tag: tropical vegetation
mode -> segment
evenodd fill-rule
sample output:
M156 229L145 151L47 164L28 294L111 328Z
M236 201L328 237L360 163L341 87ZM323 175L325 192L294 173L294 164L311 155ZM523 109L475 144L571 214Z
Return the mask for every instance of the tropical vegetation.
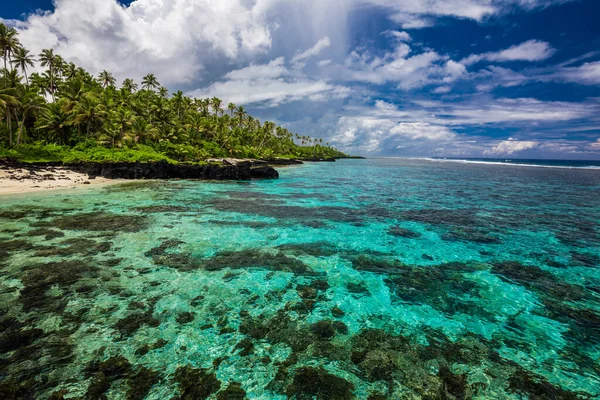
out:
M135 161L167 160L173 162L194 162L214 157L271 158L313 158L344 156L321 140L294 134L287 129L269 121L263 122L249 115L243 107L230 103L226 105L217 97L202 99L188 97L181 91L171 94L153 74L146 75L139 85L131 79L125 79L119 87L110 71L102 71L95 77L73 63L67 62L51 49L44 50L36 57L21 45L16 29L0 23L0 96L0 157L11 157L28 161L103 161L112 160Z

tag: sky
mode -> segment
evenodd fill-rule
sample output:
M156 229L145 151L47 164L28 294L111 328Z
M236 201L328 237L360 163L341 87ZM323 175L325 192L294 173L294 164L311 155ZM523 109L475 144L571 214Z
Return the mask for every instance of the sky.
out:
M364 156L600 159L600 1L594 0L134 0L21 0L0 3L0 20L18 29L21 43L36 54L47 47L95 74L106 68L120 80L129 77L139 81L148 73L154 73L160 82L172 91L181 90L194 97L215 96L245 107L253 116L278 123L299 134L321 138L343 151Z

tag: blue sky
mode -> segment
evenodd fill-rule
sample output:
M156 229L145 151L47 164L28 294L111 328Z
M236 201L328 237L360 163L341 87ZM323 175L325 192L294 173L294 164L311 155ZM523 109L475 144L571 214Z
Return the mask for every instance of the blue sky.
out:
M51 47L68 60L76 62L94 74L106 68L120 79L131 77L138 80L147 73L152 72L171 90L181 89L194 96L217 96L244 106L255 116L280 123L299 133L319 137L348 152L365 155L600 159L600 2L593 0L256 0L138 0L118 3L114 0L23 0L0 4L0 18L19 29L22 43L35 52Z

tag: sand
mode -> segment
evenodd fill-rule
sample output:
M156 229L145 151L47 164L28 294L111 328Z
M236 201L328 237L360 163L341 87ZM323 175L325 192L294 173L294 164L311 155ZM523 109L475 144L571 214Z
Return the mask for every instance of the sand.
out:
M85 185L94 185L110 183L116 181L99 177L93 179L89 179L88 175L72 171L62 167L34 168L11 168L0 165L0 195L4 195L26 193L49 190L71 189L77 187Z

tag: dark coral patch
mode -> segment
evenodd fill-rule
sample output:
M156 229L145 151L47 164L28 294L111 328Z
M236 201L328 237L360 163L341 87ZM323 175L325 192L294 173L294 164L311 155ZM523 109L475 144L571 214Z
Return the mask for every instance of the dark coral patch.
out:
M388 229L387 233L392 236L407 238L414 239L414 238L418 238L422 235L420 233L404 228L397 226L393 226Z
M299 275L311 275L315 273L304 263L297 259L289 257L280 252L275 254L252 249L247 250L233 251L223 251L218 253L213 257L204 261L202 264L204 269L211 271L216 271L228 268L235 269L248 269L253 268L274 270L284 272L290 272Z
M216 397L217 400L242 400L246 399L246 391L242 388L240 384L235 382L229 384L227 388L218 393Z
M155 371L142 366L130 376L129 385L126 396L127 400L143 400L151 389L159 380L159 373Z
M190 366L184 366L177 369L173 377L174 381L178 384L180 393L179 399L184 400L202 400L207 399L210 395L220 390L221 383L216 377L215 373L204 369L199 368L197 369Z
M42 236L47 240L51 240L57 238L63 237L65 236L63 232L51 229L45 228L40 228L32 230L31 230L26 233L26 235L31 237Z
M99 268L82 261L74 260L60 262L41 264L36 264L25 267L25 273L21 279L24 286L21 290L21 300L25 310L38 309L42 309L48 311L60 311L65 307L68 300L63 296L58 298L47 295L47 290L56 285L64 290L75 289L74 286L81 280L85 278L95 278L98 276Z
M41 222L34 224L34 226L43 227L55 227L64 230L91 231L128 232L137 232L146 228L148 224L148 220L145 216L135 215L124 215L101 212L94 212L82 214L65 215L55 218L49 222Z
M327 372L323 367L316 368L310 367L301 367L295 373L293 381L286 389L286 394L290 397L301 399L305 399L314 398L318 399L345 400L353 399L354 384L340 377Z
M160 326L160 321L156 318L154 318L152 310L145 312L133 313L118 321L114 326L115 329L119 331L122 337L128 337L132 335L139 329L143 326L156 327Z

